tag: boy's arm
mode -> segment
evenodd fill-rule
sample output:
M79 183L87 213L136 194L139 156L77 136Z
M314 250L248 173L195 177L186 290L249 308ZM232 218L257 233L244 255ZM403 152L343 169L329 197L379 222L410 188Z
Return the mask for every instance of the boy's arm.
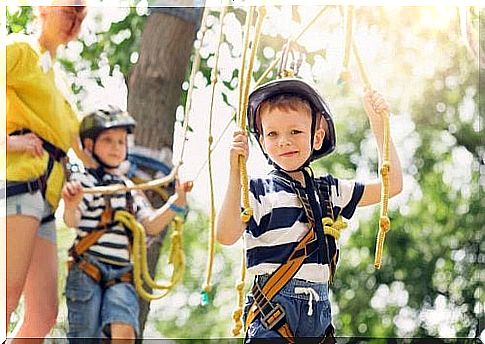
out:
M246 225L240 218L241 208L241 193L240 172L238 160L241 154L246 160L249 152L248 147L247 136L242 132L236 131L233 137L233 141L230 152L230 165L229 178L223 202L216 219L216 238L218 242L224 245L230 245L234 243L241 237Z
M65 183L62 192L62 196L65 205L64 210L63 219L67 226L73 228L78 227L81 219L81 212L78 207L83 197L83 193L81 184L76 181Z
M152 215L142 221L142 225L144 226L146 233L152 235L156 235L160 233L170 222L178 213L184 213L186 208L186 192L191 190L191 184L188 183L180 184L177 179L175 189L175 194L171 196L163 206L155 211Z
M378 148L379 157L379 161L381 161L383 156L383 151L384 127L383 120L381 115L384 111L389 112L389 106L380 94L372 90L368 90L365 95L364 100L364 106L369 118L371 128L374 134ZM389 197L392 197L398 194L402 191L402 171L399 158L391 137L389 138L390 148L390 163L391 167L389 173ZM364 192L358 206L365 206L375 204L380 201L381 193L381 182L379 178L364 184Z

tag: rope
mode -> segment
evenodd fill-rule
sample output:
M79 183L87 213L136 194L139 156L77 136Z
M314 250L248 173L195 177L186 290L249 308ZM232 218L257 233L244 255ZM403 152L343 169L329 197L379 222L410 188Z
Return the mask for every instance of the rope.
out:
M348 227L347 223L343 221L341 216L339 216L336 221L333 221L333 219L329 217L326 217L322 219L323 229L325 234L333 236L336 240L340 240L341 231Z
M374 265L376 269L380 269L382 262L383 247L386 234L390 229L390 220L388 216L389 186L390 187L389 175L390 167L390 137L389 114L387 111L379 113L383 121L383 155L380 168L381 188L380 214L379 223L379 228L376 241L376 245ZM357 63L360 76L364 85L364 89L372 89L370 82L356 45L352 38L349 39L352 41L352 49L353 55Z
M213 140L212 131L213 110L215 93L215 89L217 82L219 55L220 49L223 39L223 23L226 11L225 5L221 10L219 16L219 20L220 24L218 36L218 45L215 54L215 64L211 74L211 97L209 117L208 140L208 150L207 154L210 197L209 235L208 248L209 253L208 256L205 280L201 293L202 305L206 305L209 300L209 293L211 289L211 280L215 246L215 214L214 187L212 169L212 161L211 157Z
M240 76L239 118L238 116L239 127L242 131L246 130L246 114L248 103L248 98L254 61L258 47L263 21L267 11L263 5L258 8L258 15L255 27L247 71L244 76L242 72ZM240 280L236 283L237 303L237 307L233 312L232 316L233 324L232 333L234 336L239 335L243 326L241 321L244 303L244 293L246 269L244 251L243 247ZM249 203L249 196L248 179L246 165L243 156L239 156L239 163L241 179L242 197L243 205L244 209L241 215L242 222L248 222L253 213ZM254 6L251 7L246 19L245 39L242 66L245 66L246 51L249 45L249 36L250 28L254 12Z
M207 29L206 23L209 11L209 8L205 8L203 14L201 22L201 27L199 31L201 36L199 40L194 43L195 47L194 55L193 60L189 82L189 87L187 91L187 95L185 107L183 126L183 135L184 139L182 145L180 156L180 163L184 154L187 135L188 129L188 121L191 108L192 104L192 94L194 86L195 74L199 71L201 58L200 53L200 48L202 47L205 36Z
M139 296L148 301L160 299L167 295L170 290L182 279L185 269L185 259L182 247L182 241L181 237L183 229L183 222L180 218L176 217L173 222L173 232L171 236L171 242L169 260L169 264L173 265L172 275L169 282L158 283L153 280L148 271L146 243L145 233L143 227L134 217L130 212L120 210L115 212L114 220L119 222L126 228L132 232L133 236L132 254L133 266L133 275L135 288ZM152 294L146 291L143 286L145 282L150 288L162 290L160 294Z
M251 77L253 70L254 61L258 47L259 40L261 36L261 29L263 25L263 20L266 14L266 10L264 6L258 6L258 16L252 44L248 64L248 68L245 77L241 81L245 82L240 84L240 94L239 123L239 127L242 131L246 131L246 113L248 106L249 87L251 83ZM244 222L248 222L254 211L250 208L249 199L248 176L246 167L246 163L243 156L239 156L239 167L241 175L242 198L244 210L241 214L241 220ZM254 12L254 6L252 6L246 20L246 33L245 31L246 38L245 46L248 46L250 25ZM245 61L243 61L242 65L245 65ZM246 56L243 53L243 58Z
M246 263L244 251L244 244L243 246L243 251L241 257L242 258L241 265L240 278L237 282L235 286L237 295L237 307L232 314L233 326L231 330L233 336L239 335L243 327L242 318L243 309L244 305L244 292L246 272Z
M345 48L344 52L343 65L340 77L340 81L345 83L349 81L351 77L350 70L349 72L350 52L352 43L353 27L353 17L354 17L353 13L354 9L353 6L348 6L345 15L345 29L346 27L345 36Z

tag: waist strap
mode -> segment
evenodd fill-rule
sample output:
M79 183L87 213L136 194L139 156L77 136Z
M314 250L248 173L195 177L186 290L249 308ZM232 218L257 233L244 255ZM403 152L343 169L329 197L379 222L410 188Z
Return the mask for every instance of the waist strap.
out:
M69 257L67 263L69 271L75 266L76 266L97 283L104 289L108 288L118 283L132 283L133 279L133 275L131 271L124 273L120 277L107 280L103 280L101 271L96 265L91 263L85 259L81 258L75 259L73 257Z

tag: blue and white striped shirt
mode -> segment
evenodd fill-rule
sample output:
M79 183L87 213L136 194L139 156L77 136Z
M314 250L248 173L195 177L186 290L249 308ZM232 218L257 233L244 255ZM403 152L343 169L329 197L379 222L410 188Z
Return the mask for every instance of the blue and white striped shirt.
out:
M264 178L251 179L249 187L250 205L253 210L253 214L248 223L244 235L248 272L258 275L265 274L270 274L285 262L297 244L304 237L308 230L308 221L303 207L297 195L288 181L271 174ZM331 186L331 197L335 216L341 215L345 218L350 219L354 213L356 207L362 196L364 187L362 184L349 180L339 180L329 175L322 178ZM321 261L319 255L310 255L294 277L309 281L321 283L328 281L329 273L328 265ZM319 199L317 193L315 199Z
M118 222L109 222L107 231L84 253L106 263L117 265L126 265L130 264L129 242L130 234L128 230ZM99 194L84 194L83 198L79 206L81 213L81 219L76 231L77 236L75 240L75 244L82 238L98 227L103 212L107 205L103 196ZM97 170L88 169L85 173L72 173L70 180L75 181L79 181L83 187L88 188L105 185L115 185L119 184L126 185L130 183L127 177L107 173L103 173L102 176L97 176ZM134 214L137 220L142 221L153 213L153 209L141 192L132 191ZM127 194L123 192L114 194L111 196L111 203L113 211L120 210L127 210Z

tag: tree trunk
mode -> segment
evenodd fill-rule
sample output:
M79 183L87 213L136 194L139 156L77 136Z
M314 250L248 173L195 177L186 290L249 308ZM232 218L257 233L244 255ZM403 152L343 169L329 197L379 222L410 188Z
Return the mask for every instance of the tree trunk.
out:
M137 119L137 127L135 133L135 139L136 145L148 148L152 151L172 150L175 115L176 109L179 104L182 90L181 86L185 77L196 32L199 26L201 8L154 8L148 18L141 38L140 57L129 78L128 111ZM151 275L154 277L164 235L162 235L151 242L148 250L149 268ZM140 298L140 337L142 337L150 307L150 303ZM153 192L149 197L155 207L159 207L164 203L152 198ZM162 161L171 167L171 154L165 156L166 161Z

